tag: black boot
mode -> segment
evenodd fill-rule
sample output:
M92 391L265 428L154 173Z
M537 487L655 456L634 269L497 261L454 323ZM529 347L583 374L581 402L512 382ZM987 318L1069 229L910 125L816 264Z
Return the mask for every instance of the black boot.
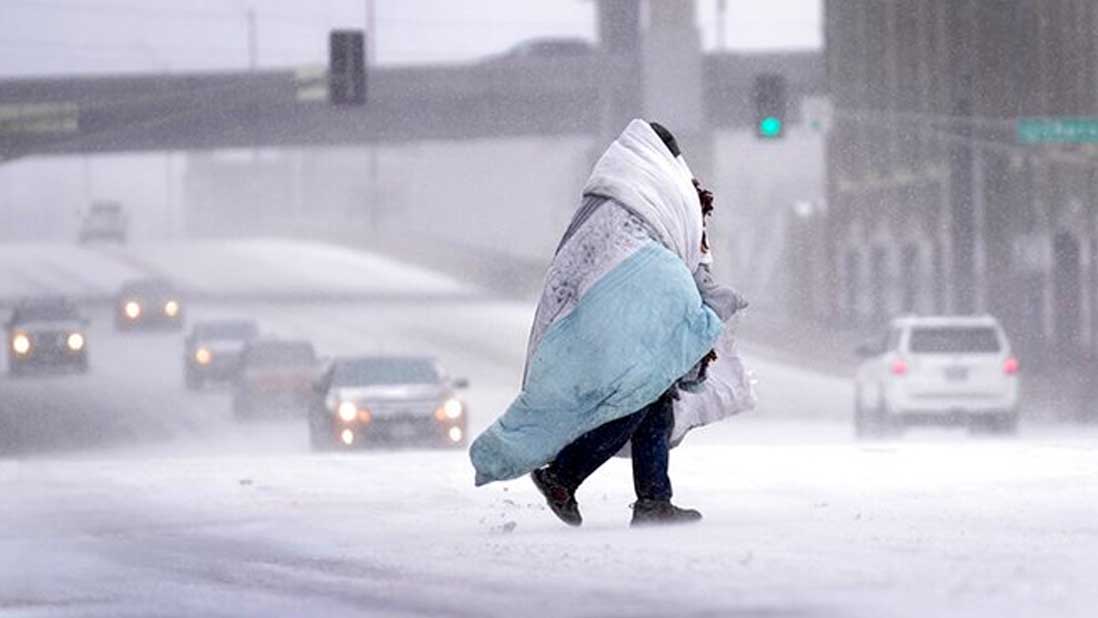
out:
M580 526L583 522L574 494L574 489L568 486L561 481L546 468L534 470L531 474L531 480L546 499L549 507L555 515L565 523L571 526Z
M680 508L674 505L669 501L649 500L638 500L633 506L632 526L692 523L702 520L702 514L698 510Z

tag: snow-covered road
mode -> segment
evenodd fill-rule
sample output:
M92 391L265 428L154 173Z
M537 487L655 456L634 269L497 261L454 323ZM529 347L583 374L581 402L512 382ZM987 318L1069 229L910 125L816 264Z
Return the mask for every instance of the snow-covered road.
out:
M771 423L744 419L727 443L686 446L674 454L677 500L705 511L706 521L688 529L629 530L630 474L625 462L613 461L580 491L587 524L580 530L567 529L550 515L526 480L474 490L464 453L410 451L314 456L287 442L285 450L213 454L221 445L194 445L193 453L165 456L142 452L4 462L0 468L5 507L0 523L0 616L413 616L610 616L1092 616L1098 597L1091 580L1098 567L1095 506L1098 502L1098 452L1091 437L1043 438L1014 442L931 439L863 447L834 439L814 440L792 424L779 424L793 440L774 441ZM269 439L283 428L257 429L258 439Z
M102 308L92 310L92 374L0 380L0 461L0 617L71 616L1093 616L1098 596L1091 581L1098 568L1098 429L1024 425L1018 440L971 438L960 432L925 430L893 442L859 444L849 438L850 383L771 360L761 348L751 359L760 379L761 408L753 414L692 434L672 459L677 501L704 511L704 523L681 529L629 530L631 483L627 461L613 461L579 492L586 526L567 529L548 513L527 479L475 489L465 452L408 450L316 455L308 452L304 422L292 419L243 424L233 422L224 388L190 394L182 386L180 334L115 334ZM325 291L355 278L354 288L371 297L364 281L383 281L388 293L354 303L205 301L191 307L191 317L254 315L268 332L311 338L322 354L407 351L434 353L457 375L470 378L471 429L480 430L508 403L518 384L531 307L524 303L479 298L444 278L370 256L314 246L297 252L295 268L259 267L261 258L247 258L256 273L225 282L222 260L182 262L197 286L213 291L293 278L300 289ZM0 254L0 270L43 279L57 269L27 269ZM69 279L94 291L115 283L81 278L78 262L63 260ZM286 245L219 248L251 255L284 252ZM156 261L149 251L119 270Z

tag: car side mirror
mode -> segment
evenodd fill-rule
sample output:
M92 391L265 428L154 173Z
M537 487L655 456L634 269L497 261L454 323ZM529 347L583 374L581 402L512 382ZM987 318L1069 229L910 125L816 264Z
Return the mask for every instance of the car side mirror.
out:
M452 386L456 389L465 389L469 387L469 380L466 378L457 378L452 381Z
M868 358L880 355L884 352L876 342L866 342L859 345L855 348L855 353L862 358Z

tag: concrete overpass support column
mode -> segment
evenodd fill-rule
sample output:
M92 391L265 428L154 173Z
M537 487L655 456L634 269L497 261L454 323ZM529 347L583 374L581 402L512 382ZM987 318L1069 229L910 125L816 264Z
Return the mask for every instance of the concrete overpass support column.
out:
M607 142L617 136L629 120L643 114L641 83L642 78L640 50L641 24L641 0L598 0L597 9L598 29L601 46L606 55L606 62L600 82L602 107L601 131L602 139L595 146L595 157L600 155Z
M691 166L698 177L711 186L715 183L712 177L714 148L712 134L705 122L704 92L701 41L697 25L696 0L655 0L648 3L648 27L643 43L642 58L644 114L647 119L663 123L675 134Z

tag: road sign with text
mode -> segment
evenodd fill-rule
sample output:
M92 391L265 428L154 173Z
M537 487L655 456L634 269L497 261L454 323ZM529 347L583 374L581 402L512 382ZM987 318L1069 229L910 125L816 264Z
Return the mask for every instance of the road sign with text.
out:
M1017 141L1021 144L1067 144L1098 143L1098 117L1030 117L1017 119Z

